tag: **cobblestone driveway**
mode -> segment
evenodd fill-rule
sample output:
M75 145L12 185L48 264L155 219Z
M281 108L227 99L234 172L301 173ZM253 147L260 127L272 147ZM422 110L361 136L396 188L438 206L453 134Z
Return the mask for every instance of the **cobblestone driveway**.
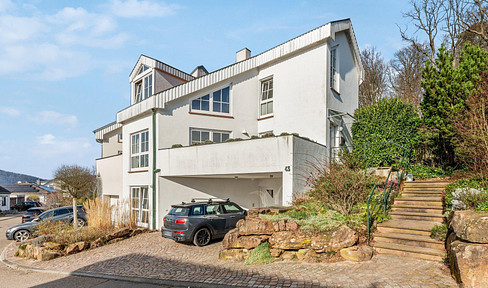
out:
M328 264L312 264L289 261L279 262L266 265L248 265L218 260L218 253L221 247L220 241L205 247L197 247L178 243L161 237L159 233L147 233L121 242L46 262L41 262L20 259L12 256L15 251L12 249L7 252L8 259L16 264L43 269L139 277L158 279L230 285L241 287L458 287L442 264L433 262L385 255L376 256L373 260L361 263L347 262Z

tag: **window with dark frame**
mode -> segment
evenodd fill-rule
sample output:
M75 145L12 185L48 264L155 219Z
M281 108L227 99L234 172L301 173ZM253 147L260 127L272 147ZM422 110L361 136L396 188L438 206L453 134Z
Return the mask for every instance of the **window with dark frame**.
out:
M212 142L219 143L224 142L228 139L230 138L230 132L204 129L191 128L191 135L190 144L197 143L203 143L207 140L214 141Z

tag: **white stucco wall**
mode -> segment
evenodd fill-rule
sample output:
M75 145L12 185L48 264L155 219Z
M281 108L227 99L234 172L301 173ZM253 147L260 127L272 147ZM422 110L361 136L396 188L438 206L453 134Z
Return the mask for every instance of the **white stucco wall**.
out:
M260 133L272 130L276 136L283 132L294 133L298 133L303 136L319 142L325 144L326 140L325 120L326 108L325 92L326 70L326 52L327 46L325 42L324 42L299 53L285 58L268 66L261 68L258 76L260 80L272 76L273 78L273 114L273 118L258 121L258 132Z
M10 195L8 194L0 194L0 211L6 211L10 210ZM5 198L5 205L2 205L2 198Z
M121 128L114 130L104 135L102 145L102 157L107 157L120 154L119 153L119 151L122 151L122 144L119 140L119 134L122 133L122 128Z
M105 158L97 159L96 163L97 175L101 182L102 195L106 196L121 196L123 191L123 176L124 174L122 169L123 159L122 155L113 156Z

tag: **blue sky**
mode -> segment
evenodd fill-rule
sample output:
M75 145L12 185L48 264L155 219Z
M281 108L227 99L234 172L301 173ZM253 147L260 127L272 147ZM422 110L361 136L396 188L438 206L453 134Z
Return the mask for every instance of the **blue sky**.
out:
M204 65L210 72L235 62L235 52L245 47L249 48L254 55L333 20L351 18L360 48L375 46L387 60L403 45L396 24L406 25L401 13L409 9L408 1L237 1L175 1L135 0L80 1L0 0L0 169L51 179L54 169L63 164L76 164L92 167L100 154L100 144L96 143L92 131L115 120L115 113L129 105L129 75L140 54L145 54L189 73L198 65Z

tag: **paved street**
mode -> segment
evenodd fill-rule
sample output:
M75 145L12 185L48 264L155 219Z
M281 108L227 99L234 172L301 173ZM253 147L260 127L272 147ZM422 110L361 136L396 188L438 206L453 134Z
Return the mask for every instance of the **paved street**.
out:
M131 277L139 277L163 280L174 280L188 282L198 282L213 285L232 285L240 287L427 287L458 287L444 265L440 263L392 256L377 255L373 260L361 263L345 262L326 264L313 264L290 261L277 262L267 265L246 265L218 260L218 254L222 243L217 242L205 247L198 247L182 244L162 238L158 232L139 235L133 238L113 244L45 262L29 261L13 257L14 249L8 250L9 260L19 264L36 268L74 272L93 273Z
M30 287L48 288L53 287L65 288L66 287L94 287L98 288L133 287L139 288L146 287L162 287L157 285L142 284L124 281L109 280L96 278L73 276L68 276L49 273L45 273L29 272L21 270L12 269L1 263L0 264L0 287L13 287L17 288ZM21 223L20 213L19 215L13 216L0 217L0 253L11 241L6 240L5 233L8 228L14 225Z

